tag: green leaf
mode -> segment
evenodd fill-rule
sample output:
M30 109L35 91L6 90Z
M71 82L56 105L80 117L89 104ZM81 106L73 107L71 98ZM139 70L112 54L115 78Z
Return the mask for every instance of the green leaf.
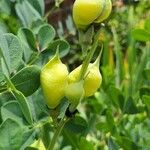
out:
M3 34L8 32L8 28L5 23L1 21L0 24L0 33L2 33Z
M9 75L11 71L11 66L10 68L11 64L10 62L11 62L10 58L11 59L10 57L9 46L5 36L3 35L5 34L0 33L0 66L1 64L0 68L1 66L1 71L6 74L7 75ZM6 71L4 72L4 68Z
M124 113L127 114L134 114L138 113L138 110L135 104L133 99L131 98L133 97L129 97L126 102L124 108Z
M143 75L146 80L150 80L150 69L144 69L143 74Z
M143 94L142 99L145 105L149 108L150 108L150 96L144 95Z
M114 128L115 126L115 124L114 119L112 113L112 111L108 110L107 109L106 115L106 119L108 126L111 132Z
M19 66L22 59L23 50L21 44L19 40L15 35L8 33L9 34L4 34L5 37L7 41L9 50L10 59L11 65L10 64L11 70L12 71L13 71Z
M108 146L109 150L120 150L120 147L119 146L114 139L110 137L108 140Z
M42 19L39 19L33 22L31 27L32 31L34 34L34 35L38 35L39 29L42 28L40 27L44 25L48 25L45 21L44 23Z
M40 150L38 148L28 147L26 147L25 150Z
M4 79L3 73L4 75L3 71L2 66L2 61L3 61L1 57L0 58L0 82L4 80ZM0 49L0 51L1 51L1 50Z
M126 137L120 136L116 138L117 143L121 146L121 148L125 149L126 150L138 150L139 149L137 145L132 141L128 138Z
M41 88L33 94L31 94L33 95L29 97L30 106L33 116L33 117L35 121L38 120L45 118L49 113L49 109L48 109L44 100L43 94L42 93Z
M0 108L7 102L11 100L15 100L15 99L11 93L7 91L0 93ZM2 117L1 119L2 115L1 117L1 111L0 113L0 122L2 122Z
M57 108L59 112L58 118L60 119L64 118L66 111L69 105L69 101L68 100L64 98L60 104Z
M107 92L109 96L111 101L112 101L115 106L118 106L123 110L124 103L125 101L123 96L120 90L113 86L111 86L109 87Z
M27 100L21 92L17 91L13 91L14 96L18 102L22 111L24 115L24 116L29 124L32 124L33 122L31 112L29 106L27 102Z
M13 83L17 90L21 91L25 96L27 96L31 95L39 88L40 84L40 69L36 66L30 66L26 67L21 70L15 75L11 78L12 83Z
M7 91L0 93L0 107L5 103L8 101L12 100L16 100L15 99L11 93Z
M61 56L62 57L68 54L69 50L70 50L70 46L68 42L64 40L55 40L55 41L51 43L47 49L47 50L44 51L44 54L45 52L48 56L53 55L54 55L58 46L59 46L60 57Z
M150 96L150 88L146 87L144 87L140 89L140 96L142 99L143 95L145 95Z
M72 149L74 150L79 149L78 143L79 141L79 136L76 135L78 134L73 134L69 129L68 131L65 127L62 131L63 133L64 141L66 144L67 145L71 145Z
M34 142L36 138L37 130L29 129L27 129L24 133L23 137L22 144L19 150L25 150L26 147L30 145Z
M145 26L144 24L145 27L145 31L146 29L149 33L150 31L150 18L149 18L145 21Z
M5 103L1 108L1 112L2 120L4 121L8 119L9 118L13 119L14 120L21 125L23 125L27 122L25 122L23 114L18 103L19 102L13 101L12 101Z
M20 149L21 144L22 140L22 129L20 125L15 121L11 119L8 119L4 121L0 127L0 149L3 150L15 150Z
M82 137L81 138L79 141L79 150L92 150L96 149L94 148L94 144L91 142L86 140L86 138Z
M18 32L18 36L23 44L24 45L26 46L24 47L28 47L31 49L29 50L37 51L36 46L36 41L34 35L30 29L26 28L20 28Z
M9 0L1 0L0 3L0 13L4 13L8 15L10 15L11 11L10 2Z
M87 126L87 122L82 118L78 116L76 116L76 117L71 119L66 123L65 128L69 129L70 130L75 133L80 134L85 134L86 132Z
M16 4L15 6L16 12L23 25L23 26L28 27L29 27L33 24L31 23L37 20L42 18L41 17L41 16L37 10L27 1L21 1L21 2Z
M50 25L44 25L40 27L39 31L37 36L39 44L39 47L41 51L45 50L52 41L54 38L56 33L55 32L54 28Z
M145 31L147 30L141 29L134 29L132 32L132 36L137 40L145 42L148 41L150 41L150 32Z
M107 123L108 122L99 122L101 123L97 123L96 127L99 131L107 133L108 131L109 133L109 127Z
M50 134L49 133L51 132L52 128L50 123L49 122L45 124L42 126L43 135L42 133L42 140L46 148L48 148L51 138L50 139Z
M45 7L44 4L44 0L36 0L36 3L35 0L28 0L28 1L34 8L35 9L39 12L40 15L41 13L41 16L44 16L44 10L45 12L44 7Z

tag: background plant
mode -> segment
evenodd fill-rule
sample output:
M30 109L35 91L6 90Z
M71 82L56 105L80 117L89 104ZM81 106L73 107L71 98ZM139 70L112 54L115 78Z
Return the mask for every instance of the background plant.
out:
M149 46L150 36L149 3L147 0L136 3L130 1L128 4L113 2L113 11L110 19L105 22L105 28L102 25L99 39L103 42L104 48L101 60L101 65L100 69L102 74L103 80L102 85L98 92L93 96L84 100L78 108L79 112L67 122L56 144L56 149L80 149L84 150L105 149L112 149L116 150L121 148L127 150L141 149L148 150L150 146L149 116L150 108L150 76L150 53L150 44ZM53 7L52 11L45 14L44 1L40 0L34 1L26 0L1 0L0 3L0 85L0 124L0 149L4 150L17 149L31 149L31 145L35 147L36 144L32 145L35 141L42 142L47 149L53 135L54 125L49 115L53 113L56 119L56 125L64 116L69 103L64 99L63 103L59 106L56 112L50 112L46 105L41 91L39 79L40 69L48 60L55 53L57 45L59 45L60 55L64 63L68 64L68 67L72 70L81 64L82 58L81 52L83 48L78 40L77 33L69 13L65 25L63 22L59 23L59 27L54 29L47 21L48 16L52 15L59 5L59 1L55 1L57 5ZM98 51L93 58L95 61Z

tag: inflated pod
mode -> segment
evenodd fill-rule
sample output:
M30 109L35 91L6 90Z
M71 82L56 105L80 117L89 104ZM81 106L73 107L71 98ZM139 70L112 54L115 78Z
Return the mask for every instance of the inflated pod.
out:
M70 104L71 104L69 109L70 109L71 112L73 112L76 108L80 101L84 96L84 93L83 80L75 82L69 82L65 90L65 95L68 100L69 100Z
M68 84L65 90L65 95L71 103L79 102L79 101L82 97L84 94L83 81L76 81L78 82L74 82L70 83L72 82L68 83Z
M53 109L58 106L61 100L64 96L65 94L65 90L64 90L67 84L68 71L66 65L62 63L59 57L58 51L53 58L42 68L41 73L40 80L41 78L41 85L44 96L47 104L49 108Z
M102 78L99 68L99 62L100 56L98 56L98 57L94 63L90 63L87 70L86 75L84 79L83 85L84 91L84 96L86 97L91 96L97 91L100 86L102 82ZM82 66L81 64L79 67L78 67L70 73L68 77L68 81L71 83L78 81L79 79Z
M93 23L99 23L105 20L109 16L111 12L112 6L111 0L77 0L74 2L73 9L73 19L77 27L80 28L84 29L89 25Z

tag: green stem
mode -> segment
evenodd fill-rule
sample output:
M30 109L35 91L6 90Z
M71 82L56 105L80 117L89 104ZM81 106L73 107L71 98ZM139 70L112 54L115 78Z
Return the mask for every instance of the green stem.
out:
M37 53L37 55L26 65L33 65L33 63L35 63L39 57L41 53Z
M55 131L55 132L51 141L48 147L48 150L53 150L56 142L64 126L69 119L69 118L64 119L66 120L63 119L61 120L56 130Z
M81 69L80 76L79 80L85 79L84 78L84 77L87 71L88 66L95 52L98 45L98 42L100 30L99 30L95 36L94 42L87 56L84 61Z

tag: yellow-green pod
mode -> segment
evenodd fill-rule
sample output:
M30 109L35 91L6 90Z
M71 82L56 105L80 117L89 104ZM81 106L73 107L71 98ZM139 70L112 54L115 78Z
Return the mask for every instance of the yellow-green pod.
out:
M111 0L75 0L73 7L73 19L78 29L79 28L84 29L88 26L93 23L99 23L103 21L109 16L111 12L112 6Z
M75 23L78 28L84 28L89 25L95 20L96 20L99 15L101 14L103 6L101 3L101 0L76 0L73 6L73 19Z
M94 63L92 64L90 63L88 67L84 81L83 88L84 86L84 93L85 91L84 96L87 97L92 96L98 89L100 86L102 82L102 78L99 68L99 62L100 56L98 56L98 57ZM82 65L81 65L78 67L70 73L68 77L70 83L71 82L75 82L79 80L81 69Z
M94 22L97 23L103 22L104 20L108 18L111 12L112 8L112 4L111 0L103 0L105 1L103 6L103 10L99 16Z
M58 106L61 100L64 96L65 95L65 91L64 90L67 84L68 71L66 65L62 63L59 57L58 52L42 69L40 78L41 80L41 85L46 102L49 108L53 109Z
M76 81L78 82L74 82L70 83L72 82L68 83L68 84L65 90L65 95L70 102L73 103L78 103L83 96L84 94L83 81Z

